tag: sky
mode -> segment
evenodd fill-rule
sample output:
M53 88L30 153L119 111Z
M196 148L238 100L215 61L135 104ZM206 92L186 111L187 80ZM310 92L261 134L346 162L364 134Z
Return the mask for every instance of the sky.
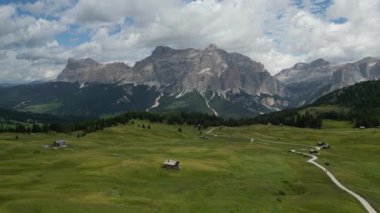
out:
M230 52L239 52L263 64L270 73L274 74L299 62L309 62L318 58L323 58L333 63L343 63L358 60L368 56L380 56L380 0L172 0L111 0L107 1L93 0L0 0L0 83L29 82L39 80L53 80L65 66L68 58L83 58L90 57L100 62L122 61L131 65L148 56L156 46L161 45L177 48L192 48L203 49L211 43Z

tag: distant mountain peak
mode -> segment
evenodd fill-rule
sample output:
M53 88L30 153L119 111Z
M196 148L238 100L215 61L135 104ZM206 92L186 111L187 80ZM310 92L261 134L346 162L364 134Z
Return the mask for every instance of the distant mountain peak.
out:
M170 53L174 51L175 50L167 46L158 46L153 50L152 54L153 56L158 55L162 55Z
M169 47L160 46L156 47L151 56L136 63L132 69L133 73L132 79L125 79L126 82L132 82L142 84L153 83L157 85L166 86L166 90L170 90L174 95L186 91L190 91L194 90L203 95L209 92L213 92L217 94L224 94L228 91L243 91L250 95L263 94L271 95L276 94L282 97L288 95L283 85L271 76L265 69L262 64L256 62L246 56L236 53L229 53L223 49L219 49L216 44L210 44L204 50L194 49L181 49L177 50Z
M310 103L322 95L335 90L354 84L358 82L371 80L380 79L380 58L368 57L356 62L337 65L332 65L327 61L323 59L318 59L308 64L302 63L297 64L291 68L283 70L276 75L277 79L283 82L286 86L299 101L307 103Z
M93 65L97 65L100 64L96 61L90 58L79 59L69 58L67 63L66 67L72 69L76 69L85 67Z
M244 55L237 53L231 53L219 48L214 44L210 44L204 49L173 49L167 46L157 46L153 51L151 55L144 59L135 63L132 68L120 63L104 64L97 63L91 59L69 59L68 64L61 74L57 77L57 81L89 83L118 83L118 85L146 85L154 87L163 93L164 96L173 94L179 97L184 94L192 92L198 93L205 100L207 104L214 98L218 97L228 102L232 102L236 101L240 102L245 106L247 110L255 112L259 107L262 112L270 111L289 105L288 98L290 94L283 84L272 76L270 74L261 63L256 62ZM251 97L246 100L241 97Z
M80 82L103 83L111 83L116 82L121 80L120 77L124 75L130 70L130 67L124 63L118 62L113 63L104 65L90 58L79 59L69 58L66 66L64 70L57 76L56 81L69 82Z
M292 67L295 69L302 69L307 66L307 64L302 62L296 64Z
M218 49L218 46L215 44L209 44L206 48L205 50L208 51L213 51Z
M315 67L326 66L330 64L331 63L321 58L320 58L318 59L317 59L313 61L310 63L309 64L310 67Z

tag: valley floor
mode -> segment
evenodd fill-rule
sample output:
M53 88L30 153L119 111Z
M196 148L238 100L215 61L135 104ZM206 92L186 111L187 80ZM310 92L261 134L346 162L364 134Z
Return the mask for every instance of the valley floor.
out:
M309 158L289 152L296 147L285 143L290 142L307 146L296 148L305 152L318 141L322 140L330 144L332 148L321 153L317 162L326 167L348 188L366 199L378 212L380 208L380 160L378 156L380 152L380 131L375 129L355 130L326 120L326 129L316 130L261 125L235 128L216 128L213 133L229 137L216 137L200 138L199 132L193 127L182 126L182 133L178 132L178 126L169 126L161 124L150 124L151 129L144 129L136 125L149 123L136 120L134 125L130 124L106 129L78 139L74 136L60 134L54 135L37 134L33 135L19 135L19 139L15 140L15 134L0 134L0 212L365 212L364 208L352 196L341 190L319 169L305 162ZM160 168L163 162L167 158L179 160L181 168L178 172ZM65 139L69 147L62 149L44 149L41 145L50 144L57 139ZM281 144L252 143L248 138L281 142Z

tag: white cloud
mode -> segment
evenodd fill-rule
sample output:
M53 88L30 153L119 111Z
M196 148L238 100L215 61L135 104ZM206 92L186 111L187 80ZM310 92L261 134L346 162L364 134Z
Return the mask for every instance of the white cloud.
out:
M19 7L21 10L26 11L34 15L41 16L50 16L57 17L61 16L65 9L68 9L74 6L75 6L76 0L61 0L57 1L53 0L38 0L32 3L20 4Z
M26 4L0 5L0 67L9 66L9 71L1 71L0 77L17 80L30 78L52 78L53 73L58 74L64 61L70 57L92 57L102 62L119 60L132 63L145 57L158 45L167 45L176 48L204 48L211 42L231 52L235 51L248 55L254 60L262 62L272 74L301 61L310 61L321 57L336 63L358 60L367 56L380 56L380 32L380 0L336 0L326 9L322 1L303 0L304 10L293 5L291 0L198 0L194 1L174 0L116 0L110 1L80 0L75 4L74 0L55 1L51 0L42 0ZM90 31L90 39L75 47L59 46L54 36L69 29L70 25L80 26L76 30L81 32ZM347 19L347 23L337 24L330 21L343 17ZM33 15L17 14L17 7ZM27 67L33 67L29 73L22 70ZM44 16L58 17L50 20ZM126 24L126 18L130 23Z
M17 14L15 6L0 6L0 49L10 48L27 47L41 46L46 44L44 43L50 42L55 35L66 30L66 27L58 22L53 20L51 21L45 19L32 17L33 16L22 16Z
M29 60L17 59L17 53L13 51L7 51L7 60L0 60L1 65L2 69L1 68L0 76L1 82L9 82L7 83L16 82L28 82L38 80L50 80L55 77L58 69L63 69L64 64L52 63L51 59L41 58L37 60Z

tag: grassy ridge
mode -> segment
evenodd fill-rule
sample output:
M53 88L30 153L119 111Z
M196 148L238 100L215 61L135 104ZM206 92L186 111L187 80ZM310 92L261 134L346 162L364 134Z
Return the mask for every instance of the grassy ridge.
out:
M183 133L177 131L178 127L161 124L151 124L150 130L137 127L147 122L136 121L134 125L129 124L105 129L78 139L74 136L34 134L30 136L22 136L16 141L13 134L0 134L0 212L179 212L334 212L365 212L353 198L338 189L317 169L305 163L303 158L288 152L291 147L251 143L245 139L231 139L223 137L211 137L207 140L200 139L198 131L194 127L182 126ZM316 140L325 140L332 144L332 149L322 154L321 160L331 162L331 168L344 183L371 201L374 206L379 210L380 194L378 183L379 164L375 154L380 152L378 141L379 135L367 130L357 133L334 124L335 129L315 130L268 126L256 126L218 129L215 133L240 138L259 138L313 145ZM52 140L62 138L68 140L69 148L62 150L41 149L40 144L50 144ZM166 158L180 159L182 167L180 171L168 171L159 167Z

